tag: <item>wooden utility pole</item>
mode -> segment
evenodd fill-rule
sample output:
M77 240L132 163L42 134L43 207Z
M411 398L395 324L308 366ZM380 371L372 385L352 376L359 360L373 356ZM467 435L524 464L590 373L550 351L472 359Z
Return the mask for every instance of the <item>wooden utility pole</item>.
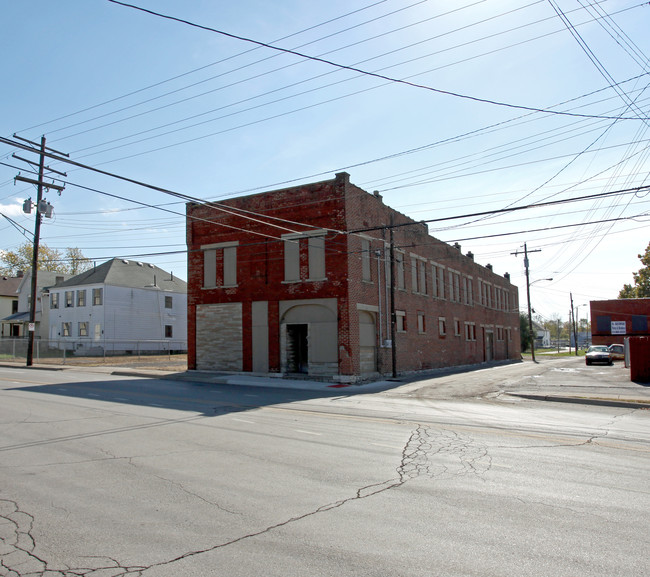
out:
M537 249L528 251L527 246L527 242L524 245L524 260L526 280L526 284L528 307L528 314L530 338L531 352L533 362L535 362L535 346L534 344L535 338L533 330L532 311L530 295L530 286L529 265L528 252L541 252L541 249ZM519 251L510 254L518 255Z
M67 177L67 175L45 166L46 149L59 154L68 155L45 147L46 140L45 135L41 137L40 146L36 143L21 138L14 134L14 138L25 141L35 147L39 147L38 180L27 178L19 175L15 177L16 181L26 182L37 186L37 199L35 204L36 210L31 275L31 297L30 302L27 358L26 365L32 367L34 344L36 317L38 257L40 238L40 230L43 214L51 218L51 206L43 200L43 188L54 189L60 193L65 187L43 181L45 169ZM33 164L35 163L21 158L14 154L14 158ZM31 211L31 204L28 209Z

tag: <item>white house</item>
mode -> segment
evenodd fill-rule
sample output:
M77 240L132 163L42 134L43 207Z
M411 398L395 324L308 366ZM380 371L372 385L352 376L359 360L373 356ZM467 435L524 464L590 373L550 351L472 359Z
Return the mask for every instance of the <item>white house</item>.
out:
M51 346L88 353L159 351L163 350L184 351L187 345L187 283L152 264L129 260L113 259L51 287L49 291L49 337Z
M47 339L49 335L49 324L48 315L49 311L47 287L63 282L68 276L58 272L45 271L39 270L37 274L37 297L35 309L35 337L41 339ZM16 312L2 320L3 325L12 326L13 336L27 336L30 316L32 275L30 268L25 275L18 278L19 282L16 295L17 299ZM14 328L19 324L19 328Z

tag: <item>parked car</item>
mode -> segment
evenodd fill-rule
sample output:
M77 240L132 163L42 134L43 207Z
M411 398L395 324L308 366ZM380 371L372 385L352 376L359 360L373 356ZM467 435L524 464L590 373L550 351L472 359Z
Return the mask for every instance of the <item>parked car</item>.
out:
M612 357L608 347L604 345L594 345L590 346L585 355L585 359L586 365L590 365L594 363L605 363L612 366L613 362Z
M608 347L612 360L624 360L625 356L625 349L624 345L620 344L613 344Z

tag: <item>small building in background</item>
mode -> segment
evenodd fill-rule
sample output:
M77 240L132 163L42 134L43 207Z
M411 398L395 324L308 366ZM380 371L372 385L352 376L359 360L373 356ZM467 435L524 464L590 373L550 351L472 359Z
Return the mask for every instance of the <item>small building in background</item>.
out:
M23 337L23 321L22 316L18 314L19 296L18 289L24 275L21 273L15 277L0 276L0 337Z
M650 298L640 298L636 299L616 299L590 302L591 328L592 345L623 344L626 337L633 337L650 336L650 328L649 324L650 314Z
M38 339L47 339L49 332L49 312L47 287L52 286L62 282L70 276L57 272L39 270L37 276L34 337ZM31 268L20 278L17 290L18 296L17 312L3 320L3 324L20 325L19 329L12 329L21 333L17 336L27 337L29 328L32 282Z

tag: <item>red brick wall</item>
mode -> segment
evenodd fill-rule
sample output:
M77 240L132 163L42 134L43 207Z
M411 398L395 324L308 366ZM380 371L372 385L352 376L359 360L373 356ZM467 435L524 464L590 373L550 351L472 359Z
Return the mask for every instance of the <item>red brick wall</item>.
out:
M650 327L648 323L650 316L650 298L643 298L639 299L618 299L602 301L590 301L592 341L593 345L623 344L626 337L639 336L650 336ZM610 323L614 321L625 322L625 334L611 334L611 330L603 327L599 330L598 317L602 317L603 324L607 324L607 317ZM637 317L636 324L645 316L646 320L641 330L635 330L633 318Z
M371 282L362 282L362 235L371 240L371 250L380 249L383 258L386 243L390 238L389 229L375 229L379 225L400 224L409 224L393 229L394 245L405 254L405 289L395 291L396 309L405 312L407 328L395 338L399 372L446 366L478 363L486 360L484 330L495 330L494 359L520 359L520 345L517 289L505 278L478 264L455 248L428 236L426 227L387 207L379 195L370 194L350 183L348 174L342 173L333 180L227 200L215 207L193 204L187 205L188 281L188 322L189 368L196 368L195 341L195 306L200 303L243 302L244 370L251 370L250 349L251 301L269 301L269 362L271 371L279 371L281 365L279 341L279 300L337 298L339 305L339 372L342 376L359 374L359 316L357 304L381 310L383 340L390 339L387 325L388 303L386 296L385 264L382 259L379 283L376 256L371 257ZM325 244L327 281L284 283L284 265L282 233L307 231L312 227L328 229ZM203 245L237 241L237 287L203 290ZM431 296L432 279L429 260L473 278L474 305L470 306ZM481 305L478 294L479 278L510 293L509 312ZM417 294L411 285L411 252L427 260L426 274L427 294ZM389 373L391 368L391 348L381 348L377 341L380 372ZM465 340L465 321L475 322L476 341ZM497 325L510 329L511 341L497 341ZM307 278L306 243L301 249L301 278ZM441 315L447 319L447 336L438 336L438 319ZM422 334L417 329L417 311L424 313L426 329ZM256 221L234 214L239 208L249 211ZM461 336L454 335L454 318L460 320ZM269 217L294 221L273 221Z

